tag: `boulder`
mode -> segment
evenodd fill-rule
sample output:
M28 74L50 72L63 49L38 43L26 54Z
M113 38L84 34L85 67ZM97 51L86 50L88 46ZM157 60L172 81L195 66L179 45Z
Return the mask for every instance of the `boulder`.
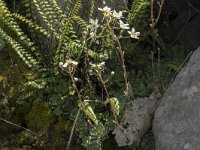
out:
M148 130L149 129L151 128L152 122L152 118L157 106L158 106L161 95L161 91L160 89L156 89L148 98L138 98L128 103L129 108L127 108L122 118L120 125L119 125L114 129L113 134L115 134L115 139L119 147L120 146L129 146L133 144L134 143L139 143L141 139Z
M161 102L156 111L154 116L153 127L153 131L155 140L155 144L156 150L200 150L200 75L200 48L198 48L193 54L187 64L180 72L176 77L171 85L167 90Z

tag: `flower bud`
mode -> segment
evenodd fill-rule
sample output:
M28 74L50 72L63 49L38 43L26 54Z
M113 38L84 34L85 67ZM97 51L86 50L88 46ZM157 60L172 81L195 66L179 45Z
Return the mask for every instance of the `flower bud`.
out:
M59 67L62 68L63 66L63 62L59 62Z
M111 73L112 77L115 73L113 70Z
M78 80L78 78L74 77L74 81L77 82Z

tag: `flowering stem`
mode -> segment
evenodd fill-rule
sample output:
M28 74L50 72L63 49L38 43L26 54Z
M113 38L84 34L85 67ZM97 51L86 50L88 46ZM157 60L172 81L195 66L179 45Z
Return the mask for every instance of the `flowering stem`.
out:
M76 85L76 83L74 79L73 75L71 71L69 71L69 74L72 81L72 84L74 88L75 89L79 100L82 105L84 106L83 102L82 101L80 93Z
M108 90L104 81L102 78L101 74L97 71L96 71L99 78L105 90L107 96L109 99L109 95Z
M124 75L125 85L125 96L128 96L128 81L126 68L124 58L124 51L123 51L119 40L114 33L110 26L108 22L107 21L107 25L110 32L113 38L117 43L118 44L118 48L117 48L120 55L120 57L122 65Z

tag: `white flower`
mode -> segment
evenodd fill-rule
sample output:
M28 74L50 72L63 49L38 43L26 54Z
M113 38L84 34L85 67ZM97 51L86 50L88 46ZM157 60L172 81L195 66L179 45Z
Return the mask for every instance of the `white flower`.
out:
M135 32L135 29L133 27L131 31L128 31L128 32L132 38L139 39L139 37L138 37L140 34L140 32Z
M105 66L105 62L102 62L97 65L98 68L103 68Z
M64 68L68 68L66 67L71 66L75 67L79 64L77 63L79 62L73 61L70 59L69 59L61 66Z
M59 67L62 68L63 66L63 62L59 62Z
M121 11L117 13L114 9L112 16L117 19L119 19L123 18L122 13L122 11Z
M105 66L105 62L102 62L98 64L94 64L90 63L91 67L91 69L92 69L96 71L103 71Z
M96 32L91 32L90 34L90 38L94 38L96 36Z
M120 19L119 22L120 28L125 29L129 29L129 24L127 24L123 23Z
M98 65L102 66L105 66L105 62L102 62Z
M105 8L98 8L98 10L102 11L104 16L104 17L108 17L111 16L112 11L110 10L112 9L107 6L103 7Z
M95 64L90 63L92 69L96 68L98 66Z
M88 25L88 28L92 30L90 31L94 31L99 27L98 20L99 19L92 20L94 19L90 19L89 23L90 21L90 25Z

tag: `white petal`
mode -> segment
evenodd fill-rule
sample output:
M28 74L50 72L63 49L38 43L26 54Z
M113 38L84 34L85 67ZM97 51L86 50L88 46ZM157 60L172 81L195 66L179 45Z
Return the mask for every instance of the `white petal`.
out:
M100 65L103 66L105 65L105 62L101 62Z
M86 26L90 29L93 27L90 25Z
M136 38L135 35L134 36L132 33L131 38Z
M66 68L68 65L67 61L63 66L63 68Z
M77 66L78 64L78 62L74 61L72 61L73 65Z
M93 21L95 20L91 19L89 21L91 24L95 22Z
M135 28L131 28L133 29L130 31L135 32Z
M98 10L103 11L103 9L102 8L98 8Z
M106 11L110 11L112 9L110 8L107 6L106 5L103 9Z
M127 32L131 35L133 33L130 31Z
M137 32L135 33L137 37L138 36L140 35L140 32Z

